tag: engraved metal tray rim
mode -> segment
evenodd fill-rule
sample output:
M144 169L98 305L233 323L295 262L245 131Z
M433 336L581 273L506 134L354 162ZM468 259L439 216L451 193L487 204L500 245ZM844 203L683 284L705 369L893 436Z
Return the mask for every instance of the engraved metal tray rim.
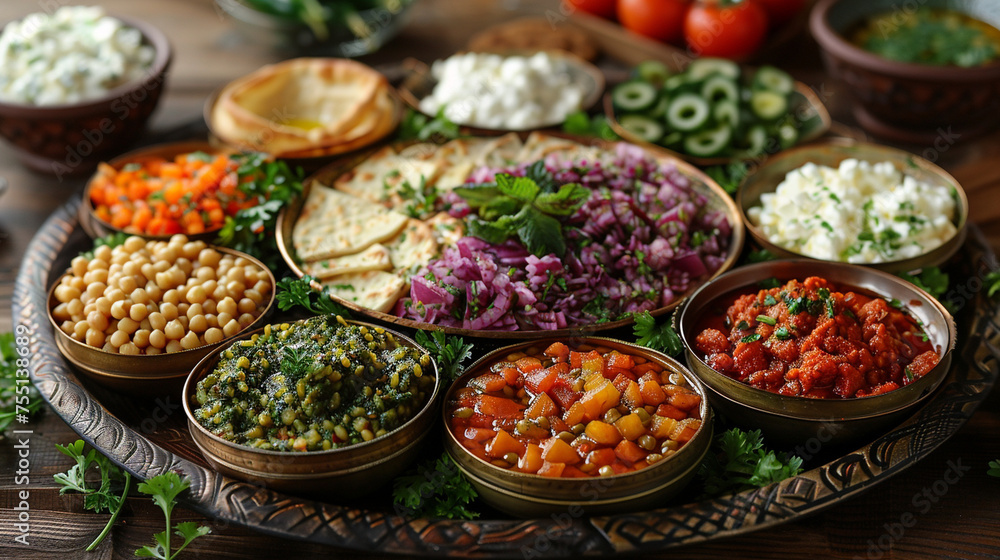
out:
M75 197L50 216L29 245L16 281L13 308L15 324L27 335L31 378L46 401L81 437L138 478L147 478L169 470L181 471L192 479L191 493L181 500L184 505L210 517L281 537L298 539L350 549L439 556L496 557L522 556L521 551L533 548L550 556L587 555L657 550L750 532L804 517L857 494L909 467L945 442L965 423L992 388L1000 368L1000 318L991 304L987 310L981 293L968 303L975 306L951 372L939 392L909 420L864 447L804 473L769 486L719 498L643 512L570 520L481 520L477 521L406 519L390 513L355 509L288 496L232 479L164 450L112 415L80 383L57 349L46 315L46 288L53 263L77 227L79 198ZM967 245L974 251L976 268L997 269L996 259L979 230L972 227Z

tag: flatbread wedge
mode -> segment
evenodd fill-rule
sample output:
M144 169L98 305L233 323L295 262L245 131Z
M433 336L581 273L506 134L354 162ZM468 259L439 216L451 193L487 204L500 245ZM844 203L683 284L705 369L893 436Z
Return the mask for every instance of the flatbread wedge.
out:
M400 277L392 273L380 271L369 271L335 276L322 281L321 285L329 289L330 294L344 300L375 311L386 312L392 309L396 302L408 289L408 284Z
M544 159L550 154L562 151L575 150L582 146L577 142L536 132L532 132L529 136L521 150L517 156L517 161L522 162L532 162Z
M395 237L406 225L407 217L365 200L345 194L317 183L313 184L308 198L293 229L293 245L299 258L304 261L313 261L357 253L372 245Z
M420 220L411 219L400 234L385 243L389 251L394 271L406 275L427 264L438 252L438 245L435 240L432 227Z
M360 252L323 260L307 262L302 265L302 269L305 274L318 279L324 279L343 274L365 272L374 270L391 271L393 266L389 251L384 245L377 243Z
M415 189L419 188L422 181L429 183L434 181L441 167L438 162L418 159L409 159L398 156L389 146L372 155L353 169L342 175L334 182L334 188L345 193L393 208L402 208L407 201L399 193L405 183Z

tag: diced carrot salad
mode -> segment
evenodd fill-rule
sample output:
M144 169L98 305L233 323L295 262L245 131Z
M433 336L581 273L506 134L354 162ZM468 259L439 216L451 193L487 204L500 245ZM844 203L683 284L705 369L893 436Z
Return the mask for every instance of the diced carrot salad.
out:
M90 184L88 193L98 219L116 228L132 234L147 235L197 234L221 229L227 216L233 216L240 210L252 206L257 202L239 189L237 171L239 163L227 155L193 152L176 156L172 161L164 158L144 158L127 164L118 169L102 163Z

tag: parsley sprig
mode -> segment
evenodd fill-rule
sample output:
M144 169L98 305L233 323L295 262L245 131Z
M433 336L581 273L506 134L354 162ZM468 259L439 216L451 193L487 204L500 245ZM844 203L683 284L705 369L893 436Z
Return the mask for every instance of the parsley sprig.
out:
M540 160L529 166L524 177L516 177L503 173L496 174L494 183L458 187L453 191L463 198L470 207L477 210L478 215L470 216L468 220L468 234L494 244L499 244L513 237L518 238L530 252L539 257L552 254L562 257L567 250L561 223L558 218L572 215L591 195L590 189L575 183L557 186L552 176L545 167L544 161Z
M415 336L416 342L430 353L437 363L442 380L454 381L464 372L464 362L472 356L471 352L473 348L473 344L465 342L463 338L455 336L447 336L441 331L432 331L428 335L428 331L418 330Z
M633 331L638 345L660 351L674 357L679 356L683 349L683 345L679 336L672 326L670 319L658 324L656 319L647 311L634 315Z
M194 522L182 522L173 526L174 533L183 539L184 543L171 554L171 514L176 502L177 496L190 487L190 479L180 477L176 472L169 471L153 477L138 485L139 491L152 497L153 502L163 511L166 521L166 530L153 535L154 544L145 546L135 551L137 557L157 558L163 560L172 560L195 539L210 533L211 529L206 526L201 526Z
M89 260L94 258L94 250L102 246L107 246L112 249L123 244L129 235L123 232L114 232L105 236L96 238L93 241L92 249L79 254Z
M34 387L23 372L19 377L17 363L20 356L15 345L15 335L11 332L0 334L0 435L7 429L19 414L31 417L41 409L42 400L38 395Z
M313 277L306 275L301 278L285 277L277 282L276 300L279 310L286 311L298 306L316 315L336 314L347 318L351 317L350 311L330 297L329 289L324 288L321 292L312 287Z
M443 454L439 458L426 461L418 466L415 472L398 477L393 483L393 497L399 513L408 517L422 517L458 519L473 519L479 516L478 512L471 511L466 506L474 501L479 495L447 454Z
M915 275L907 273L902 273L898 276L912 283L927 292L935 298L940 300L941 298L948 290L950 279L948 274L943 272L939 267L929 267L924 269Z
M1000 460L995 460L988 463L989 468L987 472L988 476L996 477L1000 478Z
M448 119L444 113L444 106L441 106L433 118L412 109L408 109L401 122L397 139L404 140L416 139L421 141L454 139L460 136L459 126Z
M239 211L235 216L228 217L219 235L219 244L250 254L274 270L280 261L274 233L278 214L283 207L301 193L303 173L301 169L292 170L285 162L269 161L267 154L252 152L233 156L240 164L237 171L240 190L250 197L256 199L257 205Z
M764 448L762 435L759 429L747 432L735 427L715 437L712 448L699 468L699 474L704 480L704 486L706 494L713 496L739 492L749 489L765 486L796 475L801 472L802 458L785 454L780 456L773 451Z
M93 550L106 536L115 522L128 495L131 477L128 472L122 471L106 457L93 449L84 454L84 440L78 440L65 446L57 444L55 446L60 452L74 460L75 464L65 472L53 475L54 481L61 486L59 493L61 495L69 491L74 491L84 495L84 508L96 512L108 511L112 515L105 527L95 540L86 548L87 552ZM98 488L91 488L86 481L87 474L93 467L99 471L101 481ZM112 490L112 483L124 482L120 496Z

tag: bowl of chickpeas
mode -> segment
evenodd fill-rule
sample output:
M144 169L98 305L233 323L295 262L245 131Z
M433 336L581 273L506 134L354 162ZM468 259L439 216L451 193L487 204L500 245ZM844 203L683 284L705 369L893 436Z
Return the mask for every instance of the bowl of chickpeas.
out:
M223 342L259 325L273 307L276 280L266 266L250 255L176 235L167 240L147 240L133 235L116 248L105 245L72 259L70 268L51 286L48 300L49 318L55 330L57 346L66 359L85 374L104 386L131 394L153 394L179 386L198 361Z

